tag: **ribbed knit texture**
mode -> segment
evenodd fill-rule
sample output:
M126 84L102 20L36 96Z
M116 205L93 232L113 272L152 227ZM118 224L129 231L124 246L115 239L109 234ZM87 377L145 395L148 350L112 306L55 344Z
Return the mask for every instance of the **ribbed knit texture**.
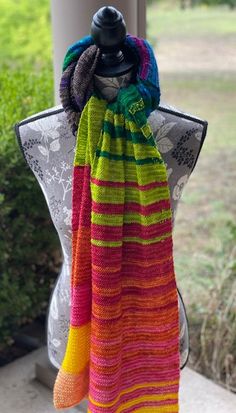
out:
M120 90L115 102L109 103L93 92L82 111L78 127L73 171L72 210L72 235L71 309L69 335L65 356L54 385L53 399L56 410L76 406L83 398L88 398L88 413L179 413L178 399L180 372L179 326L178 298L174 267L170 194L167 178L166 166L157 148L146 116L153 108L153 97L141 79L137 76L137 83Z

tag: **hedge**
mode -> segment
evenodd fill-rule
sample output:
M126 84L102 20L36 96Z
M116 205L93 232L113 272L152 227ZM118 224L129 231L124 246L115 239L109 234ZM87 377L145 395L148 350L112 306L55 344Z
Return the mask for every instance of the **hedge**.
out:
M34 176L26 164L20 151L16 138L14 128L15 123L37 112L53 105L53 79L51 66L34 68L29 65L22 69L5 66L0 71L0 209L0 349L6 345L12 343L12 337L22 324L29 322L46 311L51 290L60 267L60 251L58 239L50 218L46 203Z

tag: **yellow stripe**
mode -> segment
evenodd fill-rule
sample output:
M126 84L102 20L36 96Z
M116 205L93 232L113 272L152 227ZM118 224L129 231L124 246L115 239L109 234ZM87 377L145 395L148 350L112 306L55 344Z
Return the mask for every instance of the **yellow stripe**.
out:
M178 380L173 380L175 381L166 381L158 382L153 382L146 384L141 384L135 385L131 387L128 389L121 391L114 401L105 404L97 402L93 399L92 399L90 395L89 399L90 401L97 406L104 407L110 407L117 403L122 395L128 394L138 389L143 389L153 387L157 387L155 388L162 387L167 387L176 384L180 383L179 382ZM159 399L164 400L164 395L149 395L151 396L146 396L150 398L159 396L159 398ZM169 393L171 394L166 394L166 396L174 396L169 398L174 398L178 395L175 393ZM140 398L135 400L138 400L143 397L142 395ZM158 400L158 398L156 399L153 400ZM124 407L124 404L121 406ZM146 397L145 396L145 398L146 401Z
M135 408L135 413L157 413L157 409L158 409L158 413L178 413L179 411L179 407L178 403L173 405L171 405L154 407L148 406L136 409ZM93 412L89 409L88 408L88 413L92 413ZM117 410L117 413L121 411L119 410L121 409Z
M179 411L179 407L178 402L177 404L167 405L168 406L148 407L148 406L137 409L135 409L135 412L138 413L138 412L141 413L145 412L146 413L156 413L158 408L158 413L178 413Z
M70 325L68 340L68 344L67 344L65 356L63 360L62 367L63 371L70 373L78 374L84 369L90 358L90 341L91 325L91 321L85 325L78 327L74 327Z

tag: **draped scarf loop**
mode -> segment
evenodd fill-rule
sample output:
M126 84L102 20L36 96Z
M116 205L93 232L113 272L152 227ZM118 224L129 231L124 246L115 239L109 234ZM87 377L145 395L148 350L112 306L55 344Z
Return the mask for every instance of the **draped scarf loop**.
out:
M127 88L121 88L115 100L109 103L93 87L93 77L99 57L99 50L89 35L70 47L65 57L60 88L61 101L72 131L76 137L75 154L73 166L72 209L72 262L70 292L71 303L69 332L65 355L57 375L53 391L53 402L56 409L65 409L79 404L84 398L88 399L88 413L179 413L180 354L178 297L173 258L172 215L166 165L156 145L148 120L149 114L158 107L160 99L158 68L152 49L147 41L127 34L124 45L124 52L133 54L137 62L134 81Z

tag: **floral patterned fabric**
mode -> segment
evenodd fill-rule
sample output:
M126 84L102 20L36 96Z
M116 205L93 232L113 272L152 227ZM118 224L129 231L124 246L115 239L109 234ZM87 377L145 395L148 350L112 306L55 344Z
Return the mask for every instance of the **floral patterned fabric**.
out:
M66 120L65 114L60 105L40 113L19 123L16 128L19 143L26 161L38 180L46 199L52 220L60 238L64 260L63 265L50 298L47 321L47 339L49 359L54 367L59 368L62 362L66 347L69 326L70 304L71 235L71 211L72 169L75 145L75 137L70 130ZM159 109L152 112L148 119L154 134L157 146L163 157L167 166L168 180L171 192L171 206L173 214L173 225L182 192L193 170L200 151L206 128L204 121L190 116L178 111L174 108L166 105L161 105ZM181 295L179 290L180 334L181 368L186 364L190 352L187 315Z

